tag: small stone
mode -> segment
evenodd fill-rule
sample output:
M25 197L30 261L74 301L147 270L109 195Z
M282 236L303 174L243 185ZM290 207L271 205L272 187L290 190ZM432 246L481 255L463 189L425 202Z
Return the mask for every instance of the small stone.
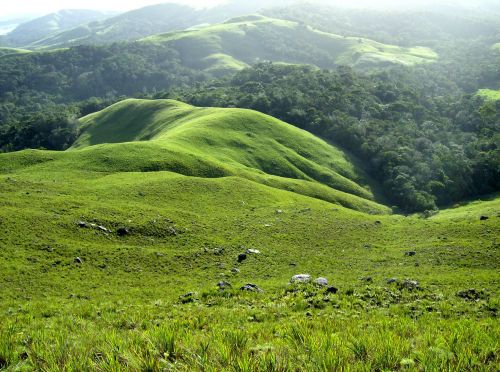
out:
M489 219L489 217L487 216L481 216L480 219L480 221L485 221Z
M376 225L380 225L383 223L379 220L378 220L376 221L375 222Z
M193 292L189 292L180 296L179 299L182 304L191 303L189 302L194 302L195 298L195 293Z
M328 280L325 278L321 277L314 279L314 284L315 284L319 286L328 286Z
M411 257L416 255L416 251L407 251L406 253L405 251L405 256L407 256Z
M78 264L82 264L83 262L81 258L80 257L76 257L74 261L74 262Z
M246 252L246 254L260 254L261 252L259 250L255 249L247 249Z
M367 277L362 277L361 280L367 282L373 282L373 278L370 276L365 276Z
M477 301L482 298L482 293L481 293L475 289L469 289L467 290L461 291L457 293L457 296L466 300L473 301Z
M229 282L223 281L222 281L217 284L217 285L221 291L222 290L233 288L232 287L232 286Z
M307 274L297 274L299 275L295 275L291 278L290 283L307 283L311 281L311 275Z
M399 285L400 289L404 289L411 290L419 289L419 282L415 280L406 279Z
M231 271L233 274L237 274L241 272L240 271L238 268L232 268Z
M78 221L77 224L80 228L87 228L88 226L86 222L82 221Z
M277 209L276 212L276 214L282 214L283 212L283 210L279 209Z
M243 254L239 254L238 257L238 262L240 263L247 259L247 254L245 253L241 253Z
M106 233L111 233L111 231L105 227L101 225L97 226L98 229Z
M398 281L398 279L396 278L391 278L387 280L387 284L391 284L399 282Z
M327 294L336 294L338 292L338 288L334 287L335 286L331 286L327 288L325 292Z

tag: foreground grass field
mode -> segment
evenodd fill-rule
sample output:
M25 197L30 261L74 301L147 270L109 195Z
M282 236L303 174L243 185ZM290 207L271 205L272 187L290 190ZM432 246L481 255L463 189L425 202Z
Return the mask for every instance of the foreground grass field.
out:
M500 257L498 252L500 199L496 197L456 207L430 217L372 214L263 183L233 169L244 169L236 145L229 156L216 146L200 146L197 154L187 157L195 149L185 148L176 154L180 162L189 157L193 173L141 166L151 157L161 164L171 164L170 141L181 147L195 126L214 145L238 137L230 133L221 139L207 129L204 112L169 101L183 118L174 128L158 124L172 123L172 119L147 121L158 125L148 141L130 128L124 143L88 145L94 142L112 142L103 129L121 122L122 134L128 115L119 119L120 106L84 120L87 130L72 150L63 153L32 151L0 155L0 368L7 370L236 370L240 371L351 370L499 370L499 352L500 328L498 324ZM213 156L215 164L226 163L232 172L206 177L193 159ZM296 273L329 279L328 286L288 283ZM304 141L300 131L285 136L286 125L274 122L288 140ZM258 286L263 292L240 290L249 283ZM156 111L143 102L155 115L170 115L171 110ZM248 158L248 174L258 171ZM247 123L242 112L234 122ZM270 131L266 138L277 140L277 133ZM264 139L257 137L249 145L256 146ZM316 159L313 163L326 166L327 160ZM326 155L340 154L325 146ZM217 117L216 123L228 123L227 118ZM265 116L253 123L268 123ZM246 131L257 134L263 128Z

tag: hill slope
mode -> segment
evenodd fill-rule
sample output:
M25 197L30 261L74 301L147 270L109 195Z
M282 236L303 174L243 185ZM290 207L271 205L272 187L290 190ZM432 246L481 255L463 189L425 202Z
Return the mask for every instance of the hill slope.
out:
M8 43L13 46L24 47L29 47L33 44L50 36L78 26L102 19L108 17L109 13L102 12L91 10L71 10L67 9L38 18L22 24L18 26L8 34L6 38Z
M383 211L382 207L372 202L374 197L367 185L367 177L349 161L345 154L323 141L304 131L266 115L250 110L206 108L198 108L172 100L125 100L97 113L81 119L83 133L70 150L72 157L77 151L84 157L94 156L99 157L107 155L114 167L131 171L169 170L184 174L205 177L217 177L235 175L268 185L335 202L357 209ZM100 144L110 144L114 145L94 146Z
M499 299L498 214L500 199L445 211L430 219L398 216L371 216L305 196L259 184L240 177L208 178L188 177L168 172L119 172L113 146L123 146L123 167L141 153L128 154L131 145L100 145L101 155L92 147L65 152L28 151L0 155L0 368L30 370L233 370L243 367L248 370L316 370L320 365L326 370L386 370L414 368L420 370L495 370L499 361L498 348L500 329L497 317ZM325 277L338 292L311 285L289 286L291 276L302 273ZM239 290L249 282L263 289L260 293ZM257 249L241 263L237 258L249 248ZM157 141L169 134L165 126ZM132 130L130 138L143 138Z
M437 55L431 49L420 47L404 48L380 43L367 39L340 36L319 31L298 22L287 21L256 15L231 19L225 23L200 29L153 36L144 40L150 42L165 43L179 51L183 63L189 67L219 73L237 70L243 66L263 60L267 60L290 63L300 63L312 64L322 68L331 68L340 64L363 68L383 67L395 64L411 65L436 61Z
M196 9L192 7L173 3L167 3L148 6L134 10L96 22L81 25L52 35L46 38L39 38L36 42L32 43L32 47L39 48L51 48L85 44L100 44L123 41L130 41L156 34L186 29L197 26L222 22L229 18L255 12L264 7L283 5L293 2L293 0L257 0L250 2L243 0L232 0L213 8Z

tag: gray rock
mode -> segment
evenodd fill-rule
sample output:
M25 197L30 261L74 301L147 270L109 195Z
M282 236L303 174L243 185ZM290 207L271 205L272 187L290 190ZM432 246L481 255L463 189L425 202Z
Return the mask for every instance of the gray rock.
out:
M398 279L396 278L391 278L387 280L387 284L391 284L399 282L398 281Z
M405 251L405 256L407 256L411 257L416 255L416 251L407 251L406 253Z
M328 286L328 280L325 278L321 277L314 279L314 284L321 286L326 286L324 287Z
M81 258L80 257L76 257L74 261L74 262L78 264L82 264L83 262Z
M263 292L263 290L255 284L249 283L240 288L240 290L244 291L257 292Z
M231 269L231 271L233 274L237 274L241 272L240 271L238 268L235 268Z
M299 275L295 275L291 278L290 283L307 283L311 281L311 275L307 274L297 274Z

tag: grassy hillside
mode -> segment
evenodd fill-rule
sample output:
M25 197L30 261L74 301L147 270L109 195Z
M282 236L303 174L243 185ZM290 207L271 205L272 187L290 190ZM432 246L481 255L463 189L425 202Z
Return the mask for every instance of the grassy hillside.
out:
M198 108L172 100L125 100L97 113L81 119L83 133L71 148L71 152L56 160L58 167L77 168L73 159L77 159L83 169L105 171L110 164L115 170L128 171L173 171L183 174L202 177L218 177L236 175L267 185L334 202L359 210L383 212L387 209L371 201L374 197L368 185L368 178L352 164L344 153L307 132L268 116L250 110L206 108ZM51 162L43 166L55 166Z
M482 89L478 91L477 95L482 97L488 100L491 100L496 101L500 100L500 90L484 89Z
M59 11L21 24L7 35L7 40L12 46L29 47L33 44L50 36L81 25L100 20L109 16L109 13L102 12L91 10L68 10Z
M166 43L178 50L184 63L189 67L212 71L226 72L239 69L246 64L252 64L260 60L268 60L291 63L308 63L323 68L331 68L338 64L346 64L361 68L379 67L394 64L411 65L436 61L437 55L431 49L422 47L404 48L378 43L372 40L360 38L344 37L319 31L300 23L269 18L257 15L235 18L224 23L199 29L153 36L144 40L159 43Z
M29 53L31 52L27 50L14 48L0 47L0 57L8 55L19 54Z
M372 216L309 197L259 184L241 177L201 178L163 171L133 172L135 157L154 155L129 152L131 145L115 144L57 153L36 150L0 155L0 367L9 370L280 370L494 370L498 367L500 330L497 318L499 303L498 214L500 199L445 211L429 219L398 216ZM292 275L303 273L326 277L339 293L326 294L324 288L308 285L288 285ZM149 142L163 142L173 132L191 129L180 124L172 128L164 126L157 132L138 133L135 127L128 130L127 139L157 138ZM256 284L265 291L258 294L239 290L247 283ZM236 258L248 248L260 250L239 264ZM218 290L216 283L229 282L233 287ZM119 156L131 169L116 167ZM172 102L181 115L188 108Z
M77 45L102 44L116 42L137 40L151 35L196 27L200 25L212 24L222 22L232 17L253 13L264 7L283 5L293 2L293 0L257 0L250 2L243 0L231 0L213 8L200 9L168 2L132 10L128 12L109 18L79 25L66 30L41 37L31 42L30 46L34 48L56 48Z

